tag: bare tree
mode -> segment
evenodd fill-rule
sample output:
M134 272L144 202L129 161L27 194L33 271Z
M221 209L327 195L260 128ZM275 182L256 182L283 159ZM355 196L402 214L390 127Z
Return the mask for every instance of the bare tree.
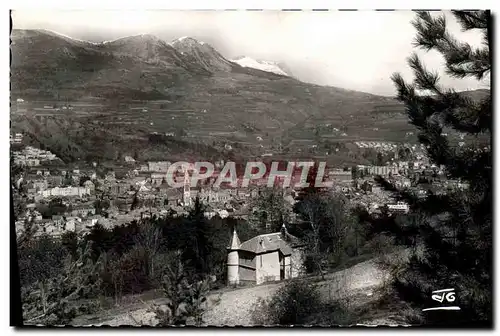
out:
M140 222L140 228L139 233L134 239L137 246L142 248L145 252L145 256L147 259L147 263L148 273L147 273L150 277L154 277L155 273L155 267L154 262L159 251L161 237L160 230L151 220L147 219Z
M318 271L323 275L323 263L325 256L332 255L338 255L343 247L346 234L348 227L348 218L346 215L346 203L344 198L340 196L335 196L322 193L314 193L306 196L299 204L297 208L302 217L309 225L310 230L306 235L306 239L308 243L308 254Z

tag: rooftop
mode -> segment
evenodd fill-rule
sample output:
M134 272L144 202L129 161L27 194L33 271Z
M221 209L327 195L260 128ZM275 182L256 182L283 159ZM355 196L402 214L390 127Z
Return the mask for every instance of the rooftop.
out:
M280 231L275 233L265 234L254 237L240 244L239 249L257 254L279 250L285 255L290 255L292 252L292 248L300 243L297 237L295 237L285 232L285 237Z

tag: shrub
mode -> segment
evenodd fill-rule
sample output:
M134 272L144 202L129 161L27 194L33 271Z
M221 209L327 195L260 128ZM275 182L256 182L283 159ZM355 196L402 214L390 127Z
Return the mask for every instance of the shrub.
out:
M211 284L208 279L197 281L186 272L185 266L182 262L180 253L175 253L172 257L170 264L165 271L163 278L162 287L163 293L167 301L166 307L153 306L151 310L155 315L158 322L157 326L163 326L193 324L198 325L202 325L202 317L206 308L207 298Z
M73 258L77 258L78 246L78 238L77 234L73 231L66 231L62 234L61 241L62 246L66 248L69 253Z
M102 284L101 287L101 295L106 296L114 296L116 304L122 296L123 292L123 272L120 268L120 258L116 254L112 252L100 254L100 264L99 277Z
M260 300L253 312L252 317L255 324L262 325L302 325L307 324L311 316L319 310L322 306L320 294L316 285L308 283L304 281L294 280L285 283L269 300Z
M298 280L294 279L286 283L267 300L259 299L258 303L252 312L252 319L254 324L259 325L316 325L321 326L348 325L353 323L356 317L348 307L348 300L342 300L338 298L338 293L331 297L331 293L327 296L324 292L324 284L307 282L303 280Z
M47 235L45 235L37 239L33 239L18 249L18 261L21 285L26 285L31 284L37 281L43 281L60 274L63 268L63 262L67 254L67 252L61 243Z
M306 273L310 274L315 273L320 271L319 265L318 265L317 261L318 257L315 255L311 253L309 253L305 255L304 261L303 263Z
M148 264L148 257L144 248L140 247L134 247L131 251L123 255L118 264L119 271L120 270L124 293L138 293L151 288L151 282L149 277Z
M25 322L47 325L62 325L70 323L73 318L80 314L84 314L96 309L96 305L92 302L88 303L82 303L77 301L79 300L94 296L100 286L97 269L99 265L91 260L91 250L89 244L83 249L78 249L76 261L68 255L61 273L51 278L39 281L32 285L24 287L22 289L23 313Z

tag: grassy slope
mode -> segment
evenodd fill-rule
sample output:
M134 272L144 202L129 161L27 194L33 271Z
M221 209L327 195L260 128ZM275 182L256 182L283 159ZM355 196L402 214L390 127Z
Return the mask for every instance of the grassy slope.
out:
M326 301L340 299L345 300L350 310L349 320L353 323L371 323L376 319L378 324L385 325L389 324L402 323L399 308L393 306L381 307L378 302L380 298L378 291L384 284L384 279L388 276L378 265L374 258L373 259L358 263L348 268L327 274L324 280L319 277L310 277L307 281L313 281L318 285L323 297ZM235 289L231 288L226 288L212 292L209 297L209 307L203 318L206 324L216 326L252 325L251 312L259 298L270 298L275 291L285 284L283 282L277 282ZM159 291L151 291L138 296L125 297L123 302L114 307L107 307L97 314L77 317L73 322L74 325L146 325L154 322L152 314L147 311L152 304L164 304L165 300Z

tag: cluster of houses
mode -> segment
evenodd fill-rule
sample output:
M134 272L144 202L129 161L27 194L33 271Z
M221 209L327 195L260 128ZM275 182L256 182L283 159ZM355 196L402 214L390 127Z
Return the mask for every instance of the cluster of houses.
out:
M363 206L371 213L375 213L379 212L384 208L391 213L406 213L410 210L408 204L401 202L394 202L382 188L378 184L373 181L373 176L378 175L383 177L394 185L397 189L406 189L412 191L419 197L426 197L430 191L434 194L441 195L454 190L465 190L469 188L468 184L462 181L448 178L444 166L438 166L429 163L428 158L422 156L413 161L398 161L386 166L368 166L358 165L357 170L363 172L360 177L353 179L353 187L350 191L351 200L355 203Z
M214 216L227 217L247 218L252 211L249 200L258 197L260 184L246 188L221 187L215 188L211 184L217 175L193 188L186 174L182 187L175 188L167 183L167 172L172 163L168 161L137 162L131 157L125 157L125 164L107 171L93 163L89 168L81 169L75 167L70 169L66 166L44 165L33 167L28 166L24 175L17 183L18 188L23 187L31 204L47 203L56 198L62 199L70 206L68 212L59 217L45 218L39 222L45 227L53 227L44 232L57 235L64 230L75 227L76 231L91 227L98 222L111 226L124 224L133 220L150 216L174 216L186 214L197 197L207 205L206 216L210 218ZM361 204L376 212L385 205L393 212L408 212L406 205L393 202L373 179L376 174L390 179L398 188L414 188L420 174L427 176L430 183L444 183L450 188L467 188L461 181L450 181L443 177L442 167L435 167L428 165L425 157L412 161L397 161L385 166L357 166L357 172L364 172L355 176L352 169L327 168L326 179L333 181L333 191L345 193L354 203ZM30 156L52 158L51 153L27 147L23 150ZM294 204L295 200L296 190L286 189L283 195L288 203ZM107 204L104 212L94 207L98 200ZM25 218L41 218L33 208ZM214 163L217 168L224 166L224 161ZM433 180L429 176L439 176Z
M74 227L73 222L80 231L93 226L88 221L105 223L111 226L124 224L133 220L155 215L160 217L167 215L173 216L185 214L192 205L195 198L200 198L207 206L205 215L210 218L217 215L223 218L231 216L239 218L246 218L250 211L248 207L248 200L257 195L257 189L214 188L202 186L192 189L189 179L185 181L184 186L180 188L174 188L165 183L166 171L169 166L169 162L148 162L145 166L153 171L128 167L128 172L117 179L118 172L112 171L98 174L95 167L84 169L69 169L65 167L54 167L50 168L32 167L26 170L25 174L16 183L18 188L23 189L32 207L42 204L46 204L55 198L62 199L71 209L61 217L47 218L42 219L36 210L30 209L29 213L22 221L38 217L37 223L46 228L41 231L56 236L65 230ZM109 204L103 216L95 214L97 210L93 205L98 200L105 200ZM131 205L135 202L139 204L135 207Z
M94 173L85 181L80 184L80 178L87 175L80 173L79 169L68 171L64 169L60 169L54 168L50 169L46 168L32 168L26 171L25 175L16 182L18 188L24 184L27 196L28 196L38 201L39 200L54 197L80 197L86 195L91 195L95 188L94 182L96 179L96 174Z
M22 150L18 151L14 151L12 154L14 163L18 165L23 166L34 167L39 166L45 162L53 161L58 160L57 156L49 151L43 150L29 146L25 146ZM15 139L19 139L17 137L17 133ZM21 136L21 142L22 140L22 133Z
M398 145L396 143L388 142L372 142L359 141L355 142L355 144L358 148L370 148L383 150L388 151L397 149Z
M34 212L25 218L21 218L16 224L16 233L21 234L24 229L23 220L33 220L33 222L36 226L35 236L49 235L55 238L59 238L66 232L74 232L80 234L84 234L99 222L103 222L104 218L98 215L84 218L77 216L55 216L49 219L43 219L39 213Z
M13 136L11 133L10 138L10 144L21 144L23 139L23 134L21 133L15 133Z
M399 174L400 168L396 165L379 166L375 166L357 165L358 171L362 171L365 175L377 175L386 176Z
M75 186L59 187L43 190L39 192L44 198L51 197L69 197L76 196L80 197L91 194L91 188L87 187L93 182L89 181L86 181L87 186L80 187Z

